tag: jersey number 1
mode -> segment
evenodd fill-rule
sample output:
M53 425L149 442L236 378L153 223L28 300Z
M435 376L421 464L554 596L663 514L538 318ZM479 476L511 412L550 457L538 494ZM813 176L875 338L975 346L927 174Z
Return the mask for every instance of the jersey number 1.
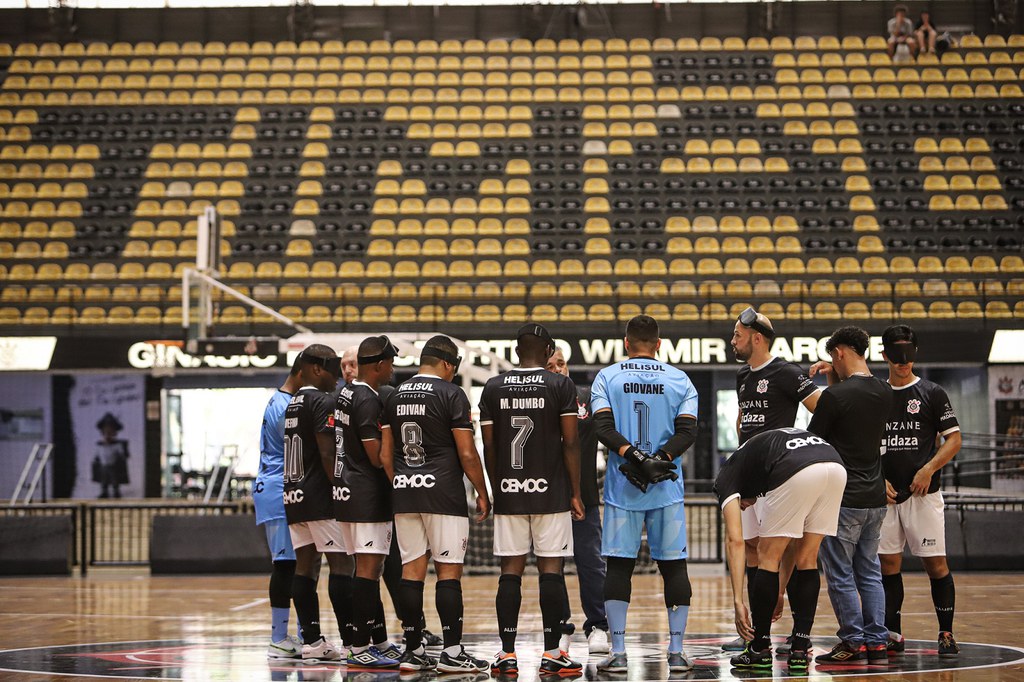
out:
M296 483L302 480L304 473L304 468L302 456L303 449L302 444L302 440L298 434L284 437L284 482Z
M524 469L524 450L526 442L534 429L534 422L530 417L522 416L513 416L510 421L511 425L516 431L511 444L511 465L513 469Z
M650 408L644 401L635 401L633 404L634 410L637 416L637 439L632 445L647 454L651 454L652 447L649 438L649 426Z

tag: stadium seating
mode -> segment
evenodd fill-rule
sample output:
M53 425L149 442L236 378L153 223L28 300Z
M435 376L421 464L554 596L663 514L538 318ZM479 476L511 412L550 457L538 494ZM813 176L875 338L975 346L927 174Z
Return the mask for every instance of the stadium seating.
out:
M0 324L7 328L58 326L178 325L182 271L196 258L196 216L212 204L223 218L223 280L307 325L425 325L543 320L601 325L644 311L677 321L726 321L752 302L782 319L1022 319L1024 278L1020 236L1024 220L1024 38L966 40L959 50L893 65L882 39L849 37L463 41L51 44L0 45ZM217 314L223 327L266 327L270 319L225 301Z

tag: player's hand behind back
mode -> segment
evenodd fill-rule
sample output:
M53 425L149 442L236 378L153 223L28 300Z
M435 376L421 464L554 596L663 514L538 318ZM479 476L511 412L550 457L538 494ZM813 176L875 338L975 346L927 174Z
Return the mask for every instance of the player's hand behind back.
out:
M488 517L490 513L490 500L485 496L477 496L476 503L476 522L479 524L483 523Z
M571 511L571 516L573 520L579 521L584 519L586 515L585 508L580 497L579 496L575 496L570 499Z

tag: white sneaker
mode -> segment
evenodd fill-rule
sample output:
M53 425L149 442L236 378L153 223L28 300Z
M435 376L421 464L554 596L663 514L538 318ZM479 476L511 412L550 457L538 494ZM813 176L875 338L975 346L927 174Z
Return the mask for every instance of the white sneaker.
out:
M318 641L313 644L304 644L302 647L302 659L304 663L333 662L341 662L342 658L338 647L330 643L322 636Z
M559 648L563 653L568 654L570 650L571 640L571 634L563 633L560 638L559 643Z
M292 636L288 636L277 642L272 642L268 645L267 652L267 659L298 659L302 657L302 642Z
M608 634L605 630L594 628L588 637L589 654L607 654L610 650L610 644Z

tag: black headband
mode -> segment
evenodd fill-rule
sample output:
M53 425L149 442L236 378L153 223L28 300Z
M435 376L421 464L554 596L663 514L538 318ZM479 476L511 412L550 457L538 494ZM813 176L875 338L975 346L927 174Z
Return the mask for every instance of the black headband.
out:
M388 337L383 335L375 338L383 339L384 347L379 353L369 356L359 356L357 360L359 365L367 365L393 358L399 355L397 347L390 341Z
M455 373L458 373L463 358L460 356L456 356L443 350L429 347L425 347L421 352L421 363L423 357L434 357L453 365Z
M775 338L775 334L774 330L759 321L757 312L750 306L740 313L738 320L741 325L754 330L760 333L770 340Z
M341 377L341 358L336 356L332 357L319 357L307 354L303 351L299 356L302 361L309 364L314 364L323 367L329 373L337 377Z

